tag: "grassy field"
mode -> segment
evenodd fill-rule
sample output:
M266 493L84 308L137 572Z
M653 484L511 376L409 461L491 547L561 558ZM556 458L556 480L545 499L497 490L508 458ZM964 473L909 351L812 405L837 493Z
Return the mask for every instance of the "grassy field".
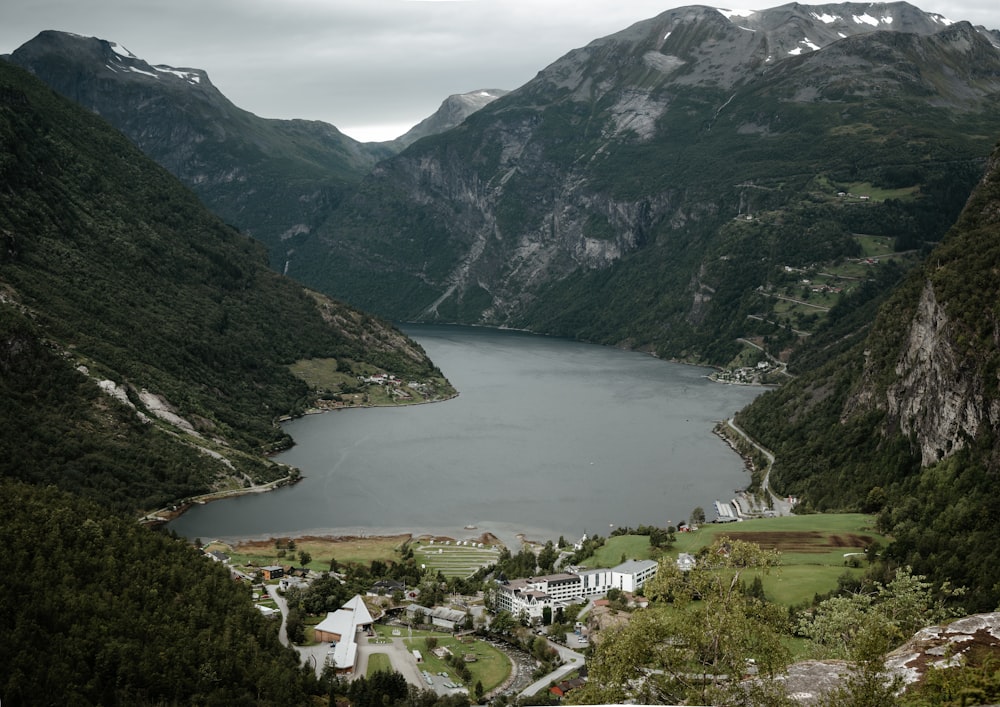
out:
M367 676L370 676L374 673L379 671L388 672L392 672L393 668L391 661L388 655L384 653L372 653L368 659Z
M778 550L781 554L781 566L761 577L766 597L786 606L808 601L817 593L825 593L837 587L837 580L843 573L860 574L866 562L859 555L871 542L886 543L886 539L873 530L873 517L860 514L816 514L752 520L733 524L707 524L694 533L678 534L672 557L678 552L694 553L722 536L758 543L762 548ZM850 567L852 556L860 560L862 568ZM746 581L752 581L754 574L746 574Z
M429 541L412 544L414 557L419 564L425 565L434 572L439 571L447 577L452 576L467 577L471 575L481 567L496 562L499 552L499 547L484 545L480 548L478 543L458 544L454 542L443 543L436 540L432 545Z
M293 539L291 549L288 538L270 538L266 540L243 541L232 545L216 542L205 547L206 551L221 551L229 555L234 565L241 566L294 565L301 566L300 553L305 551L312 560L305 566L318 571L329 570L331 559L336 559L339 564L353 564L370 565L372 561L394 562L399 560L401 547L410 541L416 560L434 572L440 571L446 576L469 576L482 566L495 562L499 554L499 545L490 544L488 537L481 538L475 542L424 538L414 541L410 534L393 536L355 537L302 537Z
M462 683L451 666L427 649L426 638L432 636L436 638L438 647L448 648L453 654L464 655L470 654L476 656L476 661L466 663L472 676L469 684L470 692L477 682L481 682L486 692L501 684L509 675L512 668L510 661L504 653L485 642L472 639L459 639L443 633L415 630L411 632L404 628L399 630L408 650L418 649L424 659L420 669L429 671L436 680L445 681L449 680L457 684ZM375 628L379 638L375 640L385 640L395 638L392 634L393 627L378 625ZM448 679L438 676L439 671L447 673Z
M408 534L395 536L361 537L304 537L294 539L294 549L288 549L289 538L273 538L257 541L246 541L232 545L213 543L205 549L210 551L219 549L229 555L234 565L245 565L252 563L257 566L276 565L289 565L300 566L300 552L305 551L310 555L311 561L307 566L318 571L329 570L331 559L335 558L339 564L352 563L368 565L374 560L394 561L399 559L399 548L412 537Z
M648 536L628 535L623 535L608 538L603 546L592 556L583 562L582 565L590 568L611 567L621 564L623 555L626 560L638 559L636 560L649 559L651 549Z
M811 600L816 593L823 594L836 588L838 578L846 572L855 575L861 574L866 562L860 554L872 541L885 545L887 540L872 529L874 518L861 514L818 514L767 519L760 519L728 524L706 524L693 533L678 533L674 547L666 555L674 559L680 551L694 554L723 536L759 544L762 548L778 550L781 554L781 567L761 576L765 594L770 600L786 605L792 605ZM610 538L600 550L581 564L588 567L612 567L620 563L623 554L629 559L649 559L651 550L646 536L619 536ZM852 558L860 561L860 567L850 567ZM754 573L746 573L746 583L753 581Z

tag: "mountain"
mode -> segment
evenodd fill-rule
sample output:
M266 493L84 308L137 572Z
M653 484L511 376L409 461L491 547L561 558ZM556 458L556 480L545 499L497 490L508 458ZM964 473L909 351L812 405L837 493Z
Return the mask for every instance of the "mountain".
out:
M8 59L42 79L58 92L100 115L132 139L144 152L194 190L215 214L271 247L298 234L310 232L350 186L382 158L393 153L387 145L358 142L320 121L263 119L235 106L214 86L204 70L149 64L116 42L46 30L14 51Z
M291 471L263 455L291 443L275 422L280 416L304 411L319 393L289 367L304 361L326 369L329 377L357 387L357 374L382 370L449 389L420 347L388 324L306 289L268 268L263 247L209 213L196 197L98 116L61 97L19 67L0 60L0 382L0 476L69 489L119 511L147 509L210 490L234 489L284 478Z
M445 99L435 113L427 117L404 134L392 142L398 152L423 137L444 132L460 124L469 116L508 92L502 89L481 89L461 94L454 94Z
M314 230L374 164L424 136L449 129L505 91L488 89L447 97L438 111L395 141L362 144L322 121L264 119L236 107L212 84L205 70L149 64L117 42L56 31L44 31L5 58L35 74L58 92L104 117L136 143L144 152L194 190L214 213L262 242L271 252L283 252Z
M993 609L1000 600L1000 555L996 544L997 512L994 496L1000 465L1000 306L1000 241L1000 148L993 153L986 173L953 228L919 268L915 269L876 312L863 317L864 324L809 344L814 367L780 389L762 396L737 417L746 430L774 452L776 459L769 483L782 493L799 496L803 510L854 508L878 514L879 529L895 538L883 555L889 563L907 564L935 579L970 588L964 603L972 610ZM827 345L833 339L847 341L847 347Z
M873 235L905 269L951 225L978 177L999 129L1000 45L997 34L922 11L906 3L807 5L791 4L742 16L702 6L676 8L571 52L544 69L532 81L487 105L451 130L422 140L375 166L323 225L284 252L288 272L324 291L392 318L514 326L651 351L658 355L725 364L745 349L738 339L754 339L777 357L815 329L833 304L869 278L863 262Z

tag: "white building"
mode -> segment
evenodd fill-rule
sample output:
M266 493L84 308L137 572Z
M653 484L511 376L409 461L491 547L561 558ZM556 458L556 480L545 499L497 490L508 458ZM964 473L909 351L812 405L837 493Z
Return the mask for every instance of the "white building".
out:
M414 622L418 615L423 617L427 617L431 624L448 630L453 631L460 627L464 622L466 618L466 613L458 610L439 606L431 608L424 607L417 604L411 604L406 607L406 611L407 617Z
M623 591L634 592L640 588L647 580L655 575L659 564L652 560L631 560L617 566L611 570L613 586Z
M357 595L336 612L330 612L325 619L315 626L314 635L317 641L333 643L327 659L339 673L353 671L357 658L357 632L373 624L373 619L360 595Z
M496 611L506 610L515 616L525 615L529 620L541 620L545 606L551 610L594 596L604 596L611 587L633 592L640 588L649 578L655 575L658 564L651 560L632 560L611 569L593 569L520 579L498 584L496 596Z

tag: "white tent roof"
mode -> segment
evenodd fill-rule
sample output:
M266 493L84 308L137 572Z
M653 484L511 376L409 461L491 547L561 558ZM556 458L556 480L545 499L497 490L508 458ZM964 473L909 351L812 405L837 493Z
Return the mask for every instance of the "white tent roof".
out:
M355 626L361 626L371 624L374 620L360 595L355 595L351 600L344 605L341 610L348 610L354 613L354 622Z

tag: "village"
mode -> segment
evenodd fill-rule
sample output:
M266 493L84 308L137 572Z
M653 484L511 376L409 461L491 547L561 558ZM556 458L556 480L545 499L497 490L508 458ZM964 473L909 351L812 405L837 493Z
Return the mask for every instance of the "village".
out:
M579 568L571 565L549 575L507 580L502 576L491 578L481 591L470 594L427 592L427 584L411 585L387 577L373 578L365 590L351 596L337 608L311 619L300 643L290 639L288 598L331 580L345 586L349 579L344 571L322 571L292 564L255 564L228 554L216 542L204 548L206 557L227 567L234 579L249 584L257 610L278 623L280 640L298 651L304 664L348 680L369 674L373 669L390 668L404 676L409 683L442 695L461 693L477 699L501 694L531 696L547 691L560 698L587 678L585 651L590 647L590 634L607 620L611 601L642 607L641 587L657 573L658 561L629 559L612 568ZM428 539L421 545L422 559L430 558L462 575L496 562L499 547L474 540ZM694 557L681 552L677 566L687 570L694 566ZM579 542L562 553L561 560L580 547Z

